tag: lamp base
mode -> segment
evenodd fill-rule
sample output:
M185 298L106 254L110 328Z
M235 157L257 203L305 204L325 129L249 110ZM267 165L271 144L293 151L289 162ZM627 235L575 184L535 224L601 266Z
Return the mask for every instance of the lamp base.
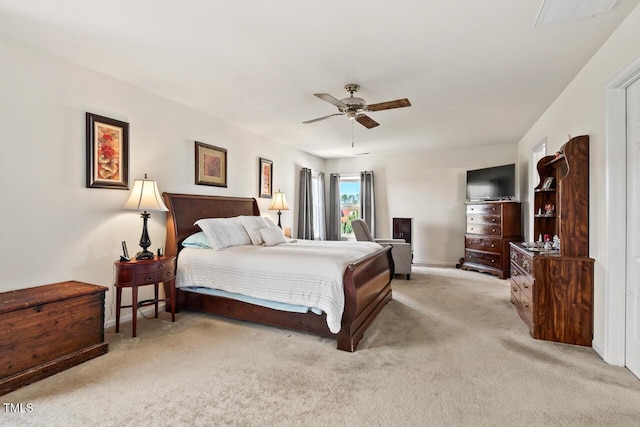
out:
M153 259L155 256L153 252L146 250L145 251L139 252L136 255L136 259L139 260Z
M147 226L147 222L150 215L148 212L144 211L141 215L143 219L143 229L139 244L143 251L137 253L136 258L138 260L154 259L154 253L148 250L148 248L151 244L151 242L148 233Z

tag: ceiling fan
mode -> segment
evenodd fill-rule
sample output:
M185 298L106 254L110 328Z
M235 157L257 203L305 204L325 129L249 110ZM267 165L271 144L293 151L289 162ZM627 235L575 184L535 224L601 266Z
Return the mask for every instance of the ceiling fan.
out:
M324 93L316 93L315 96L338 107L339 113L337 113L314 119L303 122L304 124L312 123L330 118L336 116L346 115L350 120L355 120L364 126L370 129L380 125L364 113L368 111L378 111L412 106L407 98L374 104L367 105L364 99L353 96L360 88L358 84L347 84L344 88L351 96L339 100L328 94Z

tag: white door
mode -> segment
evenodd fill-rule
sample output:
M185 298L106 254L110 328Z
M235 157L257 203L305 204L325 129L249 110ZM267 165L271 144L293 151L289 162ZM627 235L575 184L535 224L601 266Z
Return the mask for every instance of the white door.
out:
M640 377L640 79L627 88L627 223L626 298L626 321L625 334L626 338L625 353L626 365L636 376Z

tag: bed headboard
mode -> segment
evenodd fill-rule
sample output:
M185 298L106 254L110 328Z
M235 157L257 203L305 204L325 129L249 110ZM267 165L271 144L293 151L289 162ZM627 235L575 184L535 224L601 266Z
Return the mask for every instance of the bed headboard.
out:
M181 247L182 240L201 229L193 223L201 218L223 218L241 215L258 216L260 212L255 198L211 196L168 193L164 192L163 197L165 204L169 210L167 214L167 223L165 251L166 255L177 255Z

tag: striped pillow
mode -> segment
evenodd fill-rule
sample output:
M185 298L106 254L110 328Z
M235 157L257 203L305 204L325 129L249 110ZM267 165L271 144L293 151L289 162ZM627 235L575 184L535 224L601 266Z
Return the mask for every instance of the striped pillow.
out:
M200 227L207 237L213 249L222 250L228 247L243 245L250 245L251 241L248 234L238 218L209 218L197 220L194 224Z

